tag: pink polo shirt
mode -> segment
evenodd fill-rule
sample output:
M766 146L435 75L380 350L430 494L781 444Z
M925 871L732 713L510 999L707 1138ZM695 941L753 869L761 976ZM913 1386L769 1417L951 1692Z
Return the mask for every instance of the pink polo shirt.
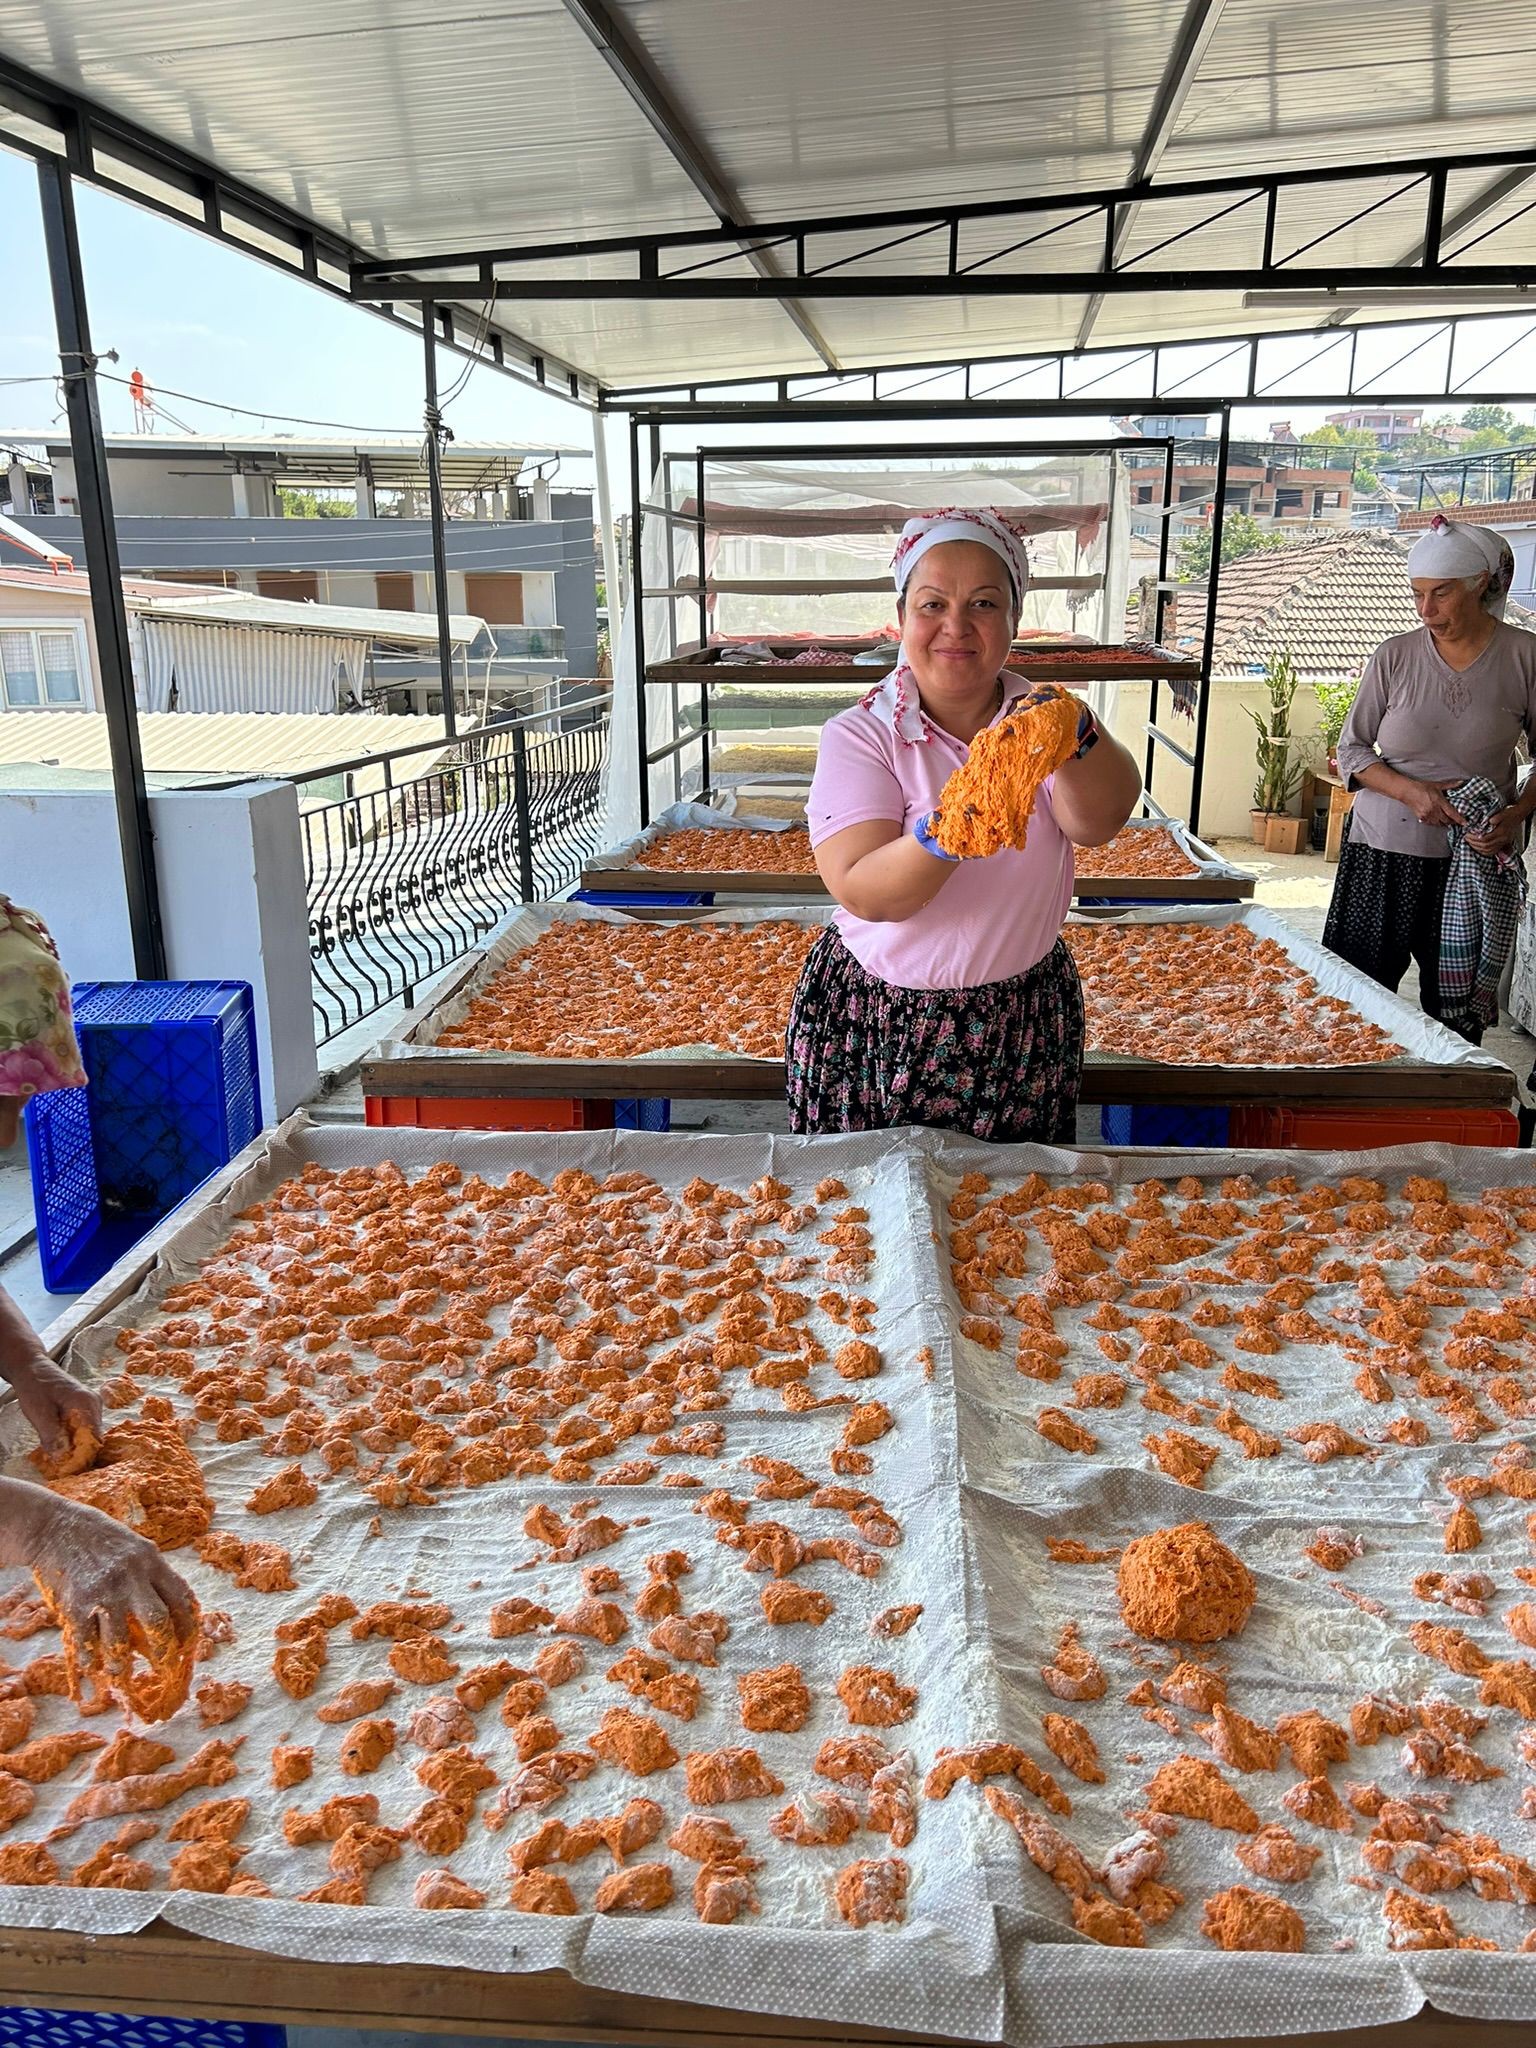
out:
M867 922L839 906L831 921L864 969L891 985L916 989L974 988L1022 974L1048 954L1059 934L1071 900L1074 871L1073 848L1053 818L1050 778L1040 793L1030 822L1026 849L961 862L935 899L904 922ZM835 716L823 727L808 807L808 823L813 847L851 825L881 819L907 830L935 808L947 777L968 759L969 748L895 693L889 682L864 703ZM1032 686L1025 678L1009 674L998 718Z

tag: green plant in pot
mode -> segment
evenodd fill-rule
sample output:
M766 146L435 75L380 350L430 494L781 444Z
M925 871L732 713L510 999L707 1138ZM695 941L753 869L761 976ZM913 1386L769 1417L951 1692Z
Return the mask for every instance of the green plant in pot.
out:
M1336 750L1360 684L1360 671L1356 671L1350 675L1342 678L1314 683L1313 688L1322 716L1318 736L1324 749L1330 773L1336 773Z
M1273 654L1264 668L1268 708L1263 714L1250 708L1248 713L1257 730L1256 777L1253 793L1253 836L1256 843L1265 843L1270 820L1285 817L1300 785L1302 770L1298 743L1290 722L1298 684L1294 662L1287 650Z

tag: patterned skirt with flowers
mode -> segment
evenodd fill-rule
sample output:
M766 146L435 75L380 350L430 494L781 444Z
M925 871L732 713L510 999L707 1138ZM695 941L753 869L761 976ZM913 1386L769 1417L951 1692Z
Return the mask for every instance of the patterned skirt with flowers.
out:
M1078 972L1063 941L1022 975L973 988L923 990L892 986L863 969L834 929L828 927L808 955L791 1005L786 1042L790 1130L815 1134L916 1125L948 1129L996 1142L1073 1143L1084 1038L1084 1008Z

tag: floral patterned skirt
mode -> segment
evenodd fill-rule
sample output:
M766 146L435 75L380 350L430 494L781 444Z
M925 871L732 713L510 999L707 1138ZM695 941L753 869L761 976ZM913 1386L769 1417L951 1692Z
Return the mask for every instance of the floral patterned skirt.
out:
M834 929L828 927L807 955L791 1006L786 1041L790 1130L811 1135L917 1124L958 1131L989 1141L1071 1143L1074 1137L1084 1036L1083 999L1077 969L1063 940L1025 974L973 988L923 990L891 986L862 968Z

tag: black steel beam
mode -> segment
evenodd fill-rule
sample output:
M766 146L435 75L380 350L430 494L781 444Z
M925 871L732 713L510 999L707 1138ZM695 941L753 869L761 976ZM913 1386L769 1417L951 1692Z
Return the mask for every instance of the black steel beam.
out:
M1104 343L1085 352L1047 351L1032 357L998 355L968 359L926 359L911 363L883 363L848 369L836 380L809 371L786 377L742 375L692 380L688 384L614 386L602 392L598 408L613 411L669 405L692 417L701 390L714 394L774 386L787 416L798 416L822 393L869 384L875 391L872 416L881 416L904 395L878 397L879 380L901 378L910 391L912 379L932 375L964 378L965 399L940 402L968 412L996 401L972 391L974 377L990 371L1004 373L992 392L1053 370L1060 386L1068 364L1076 374L1102 358L1111 368L1076 388L1079 394L1143 360L1152 362L1151 394L1110 394L1106 402L1119 412L1157 407L1176 397L1182 410L1212 410L1225 401L1242 402L1248 396L1247 369L1234 385L1202 400L1184 389L1196 374L1206 378L1220 365L1210 365L1162 387L1162 357L1191 348L1223 348L1234 358L1268 343L1304 337L1311 330L1299 328L1278 333L1257 331L1215 336L1180 336L1155 346ZM1509 318L1508 312L1472 312L1371 322L1359 332L1451 329L1453 337L1463 328ZM1304 396L1308 404L1348 404L1375 395L1365 386L1359 391ZM1454 394L1445 390L1414 394L1390 394L1390 403L1436 403ZM1062 399L1059 391L1056 399L1030 398L1013 409L1033 411ZM702 403L714 406L722 401L708 397ZM1522 402L1511 392L1504 402Z
M563 0L563 5L678 164L724 225L742 220L742 202L667 91L667 87L646 54L600 0ZM787 303L784 311L816 355L832 371L839 367L837 359L803 308ZM777 268L770 254L755 249L756 230L747 228L740 243L760 276L774 276Z
M759 245L825 235L864 234L871 243L895 229L1057 213L1079 213L1177 199L1215 199L1242 193L1261 195L1326 184L1345 186L1385 177L1429 179L1443 173L1485 170L1492 174L1519 166L1536 168L1536 148L1313 166L1278 171L1252 171L1215 178L1188 178L1010 198L831 215L793 217L744 225L733 221L714 227L645 234L629 233L526 244L361 259L353 266L354 288L375 279L470 266L487 271L499 265L628 253L659 257L667 251L729 247L747 237Z
M1335 292L1346 301L1363 290L1487 289L1494 295L1518 290L1532 293L1529 309L1512 299L1504 312L1536 311L1536 263L1426 268L1403 266L1189 268L1141 271L1133 269L1010 273L786 274L746 278L700 274L587 279L538 277L480 285L465 279L368 281L357 288L358 303L419 303L444 296L529 302L568 302L743 303L784 300L802 295L843 300L944 297L1075 297L1095 294L1145 295L1311 289Z
M104 713L106 718L121 856L136 975L143 980L164 980L167 968L156 876L153 836L140 744L131 652L114 521L70 171L57 157L38 160L40 202L81 522Z
M1212 687L1212 674L1221 574L1221 560L1231 440L1229 410L1224 408L1221 414L1214 497L1210 527L1210 565L1208 571L1200 685L1189 808L1189 827L1192 834L1199 833Z
M424 415L434 593L445 730L449 738L457 736L456 688L449 603L445 505L441 463L441 437L445 431L440 413L436 361L438 340L435 308L427 306L423 326L424 388Z
M0 141L40 164L60 160L58 152L5 126L6 96L64 136L69 166L77 177L244 254L289 277L297 278L346 303L363 303L320 272L321 260L347 274L368 252L203 159L97 103L0 55ZM553 362L522 337L504 329L493 333L487 361L518 383L545 382L539 365ZM187 195L186 210L144 186L117 178L95 154L98 144L103 153L145 166L163 184ZM298 260L295 264L224 227L225 214L262 224L291 246ZM398 329L411 325L384 305L365 308ZM559 372L596 390L597 380L561 362ZM461 342L442 343L463 359L477 353ZM589 399L573 389L572 400L586 406Z

